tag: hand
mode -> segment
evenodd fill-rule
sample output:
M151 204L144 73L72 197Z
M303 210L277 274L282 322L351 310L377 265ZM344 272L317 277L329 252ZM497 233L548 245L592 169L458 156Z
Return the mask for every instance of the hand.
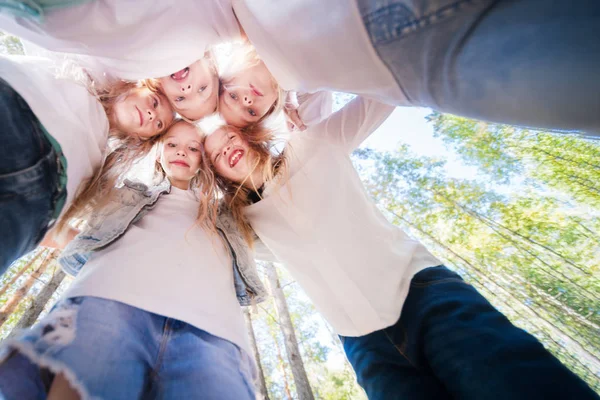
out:
M306 125L302 121L296 108L289 108L286 106L284 110L286 117L288 127L290 131L298 130L303 131L307 129Z

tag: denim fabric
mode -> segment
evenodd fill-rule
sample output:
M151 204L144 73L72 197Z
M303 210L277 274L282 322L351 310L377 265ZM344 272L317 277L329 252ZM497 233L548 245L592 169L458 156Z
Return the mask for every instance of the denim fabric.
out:
M170 192L170 181L166 179L158 185L150 188L142 183L125 180L124 186L116 191L111 201L100 209L96 210L88 221L88 228L74 239L68 245L62 252L58 261L65 272L74 276L78 274L94 251L108 246L125 234L130 225L141 219L154 208L161 195ZM259 277L256 267L254 256L237 227L232 215L225 205L221 202L216 222L216 228L230 252L234 274L234 284L238 300L243 307L264 301L269 296Z
M600 399L597 395L579 378L564 366L531 335L516 327L471 286L445 266L426 268L414 276L399 320L395 325L362 337L342 337L345 351L357 375L358 381L371 399L395 399L528 400Z
M411 105L431 107L436 110L484 120L534 127L585 131L596 135L600 134L600 80L598 74L600 65L600 1L594 0L356 0L374 48L394 76Z
M0 233L0 275L16 259L34 248L43 237L56 212L57 205L67 195L61 181L62 165L54 148L44 133L44 129L25 101L10 85L0 79Z
M42 398L50 383L34 364L46 366L55 373L63 372L70 382L88 398L118 400L146 398L175 399L254 399L254 380L256 372L252 359L236 345L183 322L147 312L118 302L92 297L77 297L62 301L39 323L16 340L5 345L4 351L13 351L0 366L0 392L7 400ZM10 379L16 372L20 375L19 379Z

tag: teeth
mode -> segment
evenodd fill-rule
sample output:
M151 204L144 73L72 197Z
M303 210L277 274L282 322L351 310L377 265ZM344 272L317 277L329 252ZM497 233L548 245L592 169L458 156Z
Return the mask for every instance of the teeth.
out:
M234 167L233 166L241 156L242 154L242 152L238 150L233 155L230 160L230 167Z

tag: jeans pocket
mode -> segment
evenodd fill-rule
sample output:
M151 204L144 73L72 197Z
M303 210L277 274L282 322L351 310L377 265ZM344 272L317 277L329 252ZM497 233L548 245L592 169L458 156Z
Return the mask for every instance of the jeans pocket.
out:
M463 10L469 7L492 2L492 0L439 0L424 2L420 0L357 0L360 9L365 27L374 46L383 45L399 39L408 34L438 23L456 15Z

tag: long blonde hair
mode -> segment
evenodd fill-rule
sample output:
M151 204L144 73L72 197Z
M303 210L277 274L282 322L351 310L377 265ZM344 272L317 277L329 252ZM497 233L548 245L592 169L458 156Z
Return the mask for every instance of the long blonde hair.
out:
M274 154L273 148L277 141L273 132L265 128L261 125L255 125L242 129L226 125L220 129L233 130L240 134L242 139L248 144L249 150L255 157L256 162L246 178L240 183L232 181L215 173L215 178L216 186L221 190L225 202L228 206L241 233L249 246L252 248L255 234L243 212L243 208L253 203L250 196L253 192L257 193L260 188L249 188L243 185L256 170L262 171L263 182L270 182L276 175L287 174L287 160L284 153Z
M216 178L207 155L204 148L204 140L206 136L196 125L188 123L182 119L178 119L171 125L171 129L180 123L188 124L194 127L201 137L200 145L201 157L201 164L198 172L192 179L190 183L190 188L196 191L199 195L199 205L196 223L203 228L212 233L216 233L216 223L218 211L218 191L216 183ZM155 179L163 180L167 178L165 171L157 158L154 165L154 175ZM162 150L163 142L166 135L163 135L157 144L159 155Z
M219 74L219 97L223 94L226 88L235 77L238 74L243 70L253 67L262 62L253 46L245 42L241 43L236 43L232 44L231 52L225 60L220 60L219 57L215 57ZM263 123L269 116L274 115L283 110L287 93L278 83L272 76L272 83L278 94L277 98L273 104L265 114L249 128L253 129L253 126Z
M134 89L146 86L141 82L132 82L120 80L113 80L101 85L87 74L88 81L87 86L88 90L102 105L109 120L109 127L106 158L101 166L92 177L81 183L73 200L56 224L55 231L60 235L73 219L87 219L93 211L105 205L111 197L119 178L130 169L131 165L146 156L158 140L169 127L165 127L161 133L149 139L143 140L135 136L116 128L111 116L113 111L114 105Z

